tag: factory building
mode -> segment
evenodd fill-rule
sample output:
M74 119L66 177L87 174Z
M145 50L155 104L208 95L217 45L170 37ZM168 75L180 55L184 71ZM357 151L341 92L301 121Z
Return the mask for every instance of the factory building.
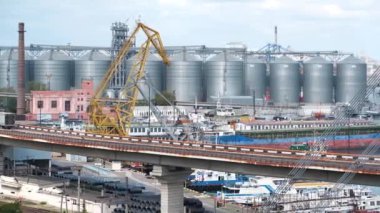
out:
M72 119L88 119L87 108L89 104L89 100L93 95L94 92L93 83L91 80L84 80L81 84L81 88L79 89L68 90L54 91L31 91L30 108L30 113L27 114L27 120L58 120L61 115L65 115Z

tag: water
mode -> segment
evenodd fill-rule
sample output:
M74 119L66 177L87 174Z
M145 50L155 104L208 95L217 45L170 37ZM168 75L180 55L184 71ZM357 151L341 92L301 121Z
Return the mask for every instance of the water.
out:
M369 187L374 194L379 195L380 195L380 187L371 187L373 186Z

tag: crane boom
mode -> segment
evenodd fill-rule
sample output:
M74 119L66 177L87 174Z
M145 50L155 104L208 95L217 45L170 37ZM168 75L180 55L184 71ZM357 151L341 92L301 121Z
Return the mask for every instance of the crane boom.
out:
M169 64L169 60L158 32L142 23L137 23L137 26L127 41L125 42L107 71L100 85L96 90L95 94L90 104L89 113L90 121L93 127L90 131L103 134L117 134L123 136L127 136L133 119L133 111L135 107L139 90L137 83L145 77L145 64L149 55L151 46L153 45L165 64ZM126 84L120 92L120 96L125 100L116 99L114 100L106 99L102 99L102 97L111 80L117 71L120 65L130 50L136 38L137 33L142 30L148 39L141 45L140 49L136 55L134 62L131 69L128 74Z

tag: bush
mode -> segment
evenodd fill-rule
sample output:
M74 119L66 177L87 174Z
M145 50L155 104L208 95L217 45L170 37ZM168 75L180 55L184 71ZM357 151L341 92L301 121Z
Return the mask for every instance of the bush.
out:
M22 213L21 206L22 205L18 202L14 202L16 203L10 203L4 204L0 206L0 213Z

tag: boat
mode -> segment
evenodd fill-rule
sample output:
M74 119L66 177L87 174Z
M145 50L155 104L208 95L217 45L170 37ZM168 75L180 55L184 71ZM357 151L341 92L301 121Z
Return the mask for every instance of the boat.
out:
M300 182L294 184L290 190L279 199L276 205L276 211L287 212L301 212L299 213L319 212L380 212L380 196L375 194L367 187L356 185L347 185L342 189L336 189L333 183L319 182ZM231 202L252 206L254 208L260 208L272 196L276 189L284 179L261 177L255 177L248 180L240 185L232 187L225 186L222 191L217 191L217 198L220 203Z
M218 143L221 144L248 146L276 147L277 148L288 149L295 144L305 144L310 147L316 142L323 140L325 147L329 150L360 150L366 147L375 140L380 139L380 125L366 121L354 121L350 123L335 123L330 121L308 122L287 122L258 122L252 126L250 130L242 130L242 127L238 125L239 129L237 129L234 136L222 136L218 137ZM328 132L334 127L336 131ZM333 125L339 125L335 128ZM210 140L212 143L214 140Z
M216 191L221 189L222 187L227 185L230 186L241 183L247 180L246 176L233 173L224 172L220 172L209 170L199 170L197 169L188 177L186 183L186 187L190 189L203 192L204 191Z

